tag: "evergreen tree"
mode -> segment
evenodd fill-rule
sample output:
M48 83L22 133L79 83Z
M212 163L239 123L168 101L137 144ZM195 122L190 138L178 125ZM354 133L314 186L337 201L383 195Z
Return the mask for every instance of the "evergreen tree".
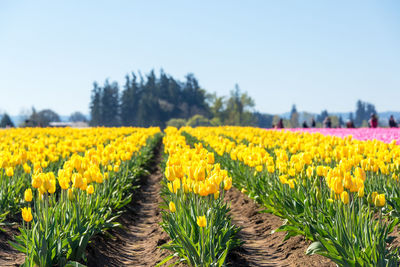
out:
M263 114L259 112L255 112L254 115L257 121L257 126L261 128L272 128L273 120L274 116L269 114Z
M7 113L4 113L0 122L0 127L3 128L11 127L15 127L13 122L12 121L10 117Z
M186 81L184 85L183 92L183 97L186 104L184 112L186 118L192 117L194 115L199 114L204 116L208 116L209 112L208 107L206 101L206 94L205 90L201 89L197 80L192 73L186 76Z
M354 124L358 127L360 127L362 124L363 120L365 120L368 116L366 113L365 107L365 103L360 100L358 100L356 104L356 108L355 115Z
M349 120L353 122L354 122L354 117L353 112L350 112L349 115Z
M358 127L365 125L364 126L367 124L364 122L368 121L372 113L373 114L377 114L375 107L373 104L365 102L363 102L360 100L358 100L356 104L355 121L355 125Z
M164 127L161 118L161 109L159 103L159 90L158 86L159 86L156 75L152 70L147 77L147 81L144 85L144 94L140 101L142 101L140 109L142 112L143 117L141 119L143 122L145 127L152 126L160 126Z
M121 121L122 125L127 126L133 126L137 124L137 113L140 96L139 93L137 79L136 75L132 72L132 79L126 74L126 81L124 89L122 93L121 100Z
M296 128L300 127L299 126L299 115L298 113L295 105L293 105L292 108L290 115L290 119L291 127Z
M322 123L325 119L325 118L329 116L328 112L326 111L328 110L323 110L320 115L317 115L316 120L316 122Z
M102 125L102 107L101 103L102 95L102 88L100 88L96 82L94 82L92 91L90 107L90 112L91 118L90 125L93 126L97 126Z
M368 120L372 113L373 114L377 115L377 112L374 105L370 103L365 103L366 110L365 114L366 112L366 117L364 119Z
M111 85L108 80L106 80L102 91L101 100L101 125L106 126L116 126L120 125L119 120L119 89L118 84L114 81Z
M222 97L216 97L210 102L211 108L207 100L206 90L202 89L193 74L188 74L184 82L177 81L172 77L167 75L161 69L159 78L153 71L143 77L139 71L137 77L133 72L131 76L126 76L125 84L119 99L119 90L117 82L110 84L107 80L102 88L95 83L92 92L90 107L91 120L90 124L94 126L98 125L111 126L119 125L140 126L144 127L153 126L159 126L164 127L169 120L175 118L187 119L191 118L195 115L201 115L210 121L214 125L225 123L236 125L253 125L256 121L253 113L251 109L254 105L254 101L245 93L242 94L238 86L231 93L231 97L226 100Z
M341 127L345 124L344 123L342 116L340 115L338 119L338 126Z
M169 88L173 86L173 85L174 84L170 83L170 77L169 77L162 71L161 71L159 80L158 81L158 96L159 100L158 100L161 112L160 116L160 120L164 123L170 119L170 118L177 117L175 104L174 97L179 97L179 95L175 95L175 94L174 88Z

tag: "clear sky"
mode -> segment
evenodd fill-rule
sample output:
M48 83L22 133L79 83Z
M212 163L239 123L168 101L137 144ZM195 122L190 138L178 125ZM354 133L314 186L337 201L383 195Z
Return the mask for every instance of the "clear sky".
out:
M37 109L50 108L62 115L68 115L74 111L89 112L90 93L93 81L103 82L106 78L122 83L127 72L139 70L147 74L153 67L157 72L161 68L176 78L181 79L189 72L194 73L204 89L226 96L236 83L255 99L257 110L269 113L280 113L289 111L294 102L301 111L319 112L323 109L340 112L354 111L357 98L374 103L378 111L400 110L400 0L370 1L366 0L354 1L280 1L163 1L10 1L0 1L0 110L16 115L34 105Z

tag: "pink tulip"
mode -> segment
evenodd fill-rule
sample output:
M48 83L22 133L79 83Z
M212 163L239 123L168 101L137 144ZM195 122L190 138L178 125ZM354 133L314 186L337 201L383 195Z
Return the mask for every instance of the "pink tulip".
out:
M394 139L396 142L396 144L400 144L400 128L358 128L354 129L340 128L292 128L290 129L284 129L286 130L295 132L299 132L320 133L324 135L330 135L340 137L342 138L351 135L354 139L361 140L373 140L375 139L387 143L391 143Z

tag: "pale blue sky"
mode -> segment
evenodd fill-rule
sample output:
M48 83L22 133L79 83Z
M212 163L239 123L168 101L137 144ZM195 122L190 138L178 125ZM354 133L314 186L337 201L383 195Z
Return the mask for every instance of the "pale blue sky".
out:
M0 1L0 110L16 115L34 105L37 109L50 108L63 115L79 110L87 114L93 80L102 83L107 78L122 83L127 72L140 70L145 73L162 68L168 73L181 80L190 71L199 79L201 86L211 92L227 95L236 82L256 100L256 109L263 112L278 113L289 111L294 102L300 110L319 112L323 109L341 112L354 110L356 100L360 98L375 104L378 111L400 110L400 1L322 1L168 1Z

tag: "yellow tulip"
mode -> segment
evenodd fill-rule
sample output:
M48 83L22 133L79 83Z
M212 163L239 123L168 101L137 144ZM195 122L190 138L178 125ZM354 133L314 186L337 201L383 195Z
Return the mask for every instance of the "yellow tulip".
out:
M289 181L288 179L288 184L291 189L294 189L295 185L295 180L294 179L290 179Z
M29 187L29 189L26 189L24 193L24 198L26 202L31 202L33 197L32 195L32 191Z
M165 170L164 174L167 179L167 180L171 181L171 182L175 180L176 177L174 172L174 168L169 166L167 166Z
M34 188L38 188L41 187L42 181L41 177L39 176L41 175L34 175L32 178L32 185Z
M197 216L197 225L200 227L206 227L207 225L206 217L204 216Z
M365 192L364 191L364 186L361 186L358 190L358 197L360 197L360 198L364 197Z
M6 175L10 177L14 175L14 169L12 167L8 167L6 170Z
M344 204L348 204L349 202L349 196L347 192L348 191L343 191L341 194L341 199Z
M31 212L31 208L29 207L27 208L25 207L21 209L22 213L23 220L27 222L28 222L32 221L33 217Z
M272 164L272 166L268 166L267 169L269 173L274 173L275 172L275 168Z
M378 195L379 194L375 191L376 192L373 192L369 195L368 200L369 203L374 204L375 202L375 200Z
M224 179L224 190L226 191L230 190L230 189L232 186L232 178L230 177L226 177L228 178Z
M50 181L50 185L48 189L48 193L52 194L55 193L56 189L56 181L55 179L51 179Z
M68 199L71 201L75 200L74 199L73 189L71 188L69 188L67 192Z
M24 172L28 174L31 172L31 168L26 162L23 166Z
M169 208L172 213L174 213L176 211L176 207L174 203L174 202L171 201L169 204Z
M119 172L120 166L118 165L114 165L114 172Z
M173 192L173 187L172 183L168 183L167 186L170 192Z
M181 181L179 179L175 179L172 184L173 184L173 192L176 193L177 193L178 189L182 188L181 187Z
M87 185L86 192L89 194L93 194L94 193L94 189L93 185L89 185L88 187Z
M83 179L81 174L79 173L74 173L72 177L73 187L75 188L79 188L81 187L83 183Z
M375 206L379 207L383 207L385 204L386 203L385 196L384 194L378 194L375 199L374 202Z

